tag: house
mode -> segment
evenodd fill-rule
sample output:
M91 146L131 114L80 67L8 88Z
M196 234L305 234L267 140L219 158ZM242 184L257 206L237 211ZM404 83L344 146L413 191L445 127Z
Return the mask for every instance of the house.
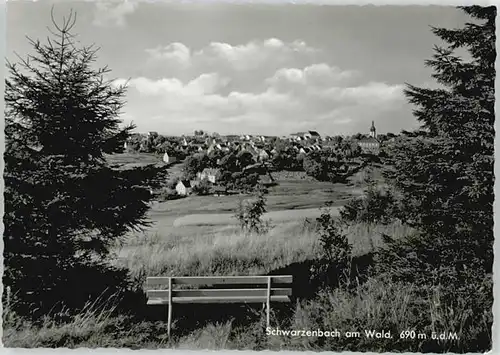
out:
M217 180L220 175L220 170L218 169L210 168L206 168L201 172L197 174L197 175L200 180L207 180L214 184L215 184Z
M321 137L320 135L317 131L313 131L312 130L308 131L308 134L309 138L318 139L322 138Z
M186 180L179 180L175 188L178 194L184 196L186 196L190 194L192 190L192 185L190 181Z
M358 141L358 145L359 145L363 153L368 154L378 155L380 151L380 143L377 139L372 137L367 137L369 138L365 138Z
M306 132L297 132L299 133L294 133L290 135L290 137L292 141L301 141L305 139L305 136Z
M269 154L266 150L262 149L263 150L260 150L258 158L261 161L265 161L269 159L270 157L270 151Z
M169 156L167 152L165 152L162 159L164 163L169 164L174 163L177 159L176 157L170 156Z
M380 143L378 139L376 137L376 129L374 125L374 121L372 121L372 125L370 129L369 137L359 140L358 143L363 153L368 154L378 155L380 151Z

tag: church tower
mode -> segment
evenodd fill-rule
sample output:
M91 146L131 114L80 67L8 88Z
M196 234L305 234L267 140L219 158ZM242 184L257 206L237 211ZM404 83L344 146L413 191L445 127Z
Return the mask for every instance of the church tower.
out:
M369 136L373 138L376 138L376 129L374 125L374 121L372 121L372 126L370 128L370 132Z

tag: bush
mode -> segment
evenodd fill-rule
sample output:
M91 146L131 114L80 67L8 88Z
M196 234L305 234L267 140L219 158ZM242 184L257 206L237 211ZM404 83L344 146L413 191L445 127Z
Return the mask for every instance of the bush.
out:
M205 196L210 194L212 189L212 183L209 181L205 179L203 179L197 184L193 186L192 191L194 193L200 196Z
M158 197L158 201L162 202L170 200L174 200L183 198L186 196L180 195L179 195L177 191L174 189L167 188L163 190L162 190L159 195Z
M241 228L244 232L248 233L252 233L263 234L268 232L270 228L270 223L262 220L262 217L266 211L266 200L263 189L260 189L257 194L256 200L252 201L248 201L245 203L240 200L238 208L235 216L238 220Z
M399 217L399 212L398 202L390 190L378 189L372 186L367 189L366 196L349 201L340 212L341 219L345 222L361 222L387 224L391 223L395 219Z
M176 176L174 177L168 181L167 186L168 189L175 190L175 188L180 179L178 176Z
M317 282L324 285L337 286L346 280L344 277L351 259L352 247L349 243L347 237L342 233L342 229L338 221L332 216L328 210L324 210L321 215L316 219L317 231L319 235L319 240L321 248L321 254L314 264L311 271L312 279Z

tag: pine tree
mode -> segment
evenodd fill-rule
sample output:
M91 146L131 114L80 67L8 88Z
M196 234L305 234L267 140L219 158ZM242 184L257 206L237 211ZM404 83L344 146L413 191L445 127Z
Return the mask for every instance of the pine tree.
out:
M28 313L29 309L47 310L57 301L76 306L90 295L100 294L107 286L113 287L111 280L102 285L97 278L108 274L113 276L117 285L125 275L108 267L106 261L111 247L131 229L140 229L148 225L146 214L151 196L149 190L160 182L161 175L159 169L152 167L127 170L116 169L107 163L105 155L122 152L124 144L134 126L120 127L119 113L124 104L125 86L115 86L113 81L105 79L109 72L109 68L93 69L97 51L93 46L79 48L71 31L77 18L72 12L60 27L53 19L55 30L45 44L29 39L35 53L15 64L7 63L9 75L5 82L6 121L5 180L4 251L5 263L4 284L10 286L21 299L19 304L27 306L20 311Z
M406 91L409 102L415 105L414 115L422 124L421 129L399 138L391 153L394 169L388 176L402 195L403 219L417 229L416 233L403 240L396 240L384 235L387 246L379 253L378 270L394 279L408 282L417 287L423 297L437 292L442 295L443 307L465 309L469 311L454 325L461 328L461 338L467 339L467 351L484 351L491 348L492 300L493 227L494 145L494 114L495 48L495 7L470 6L460 8L474 19L474 23L468 23L461 29L432 28L434 33L447 43L447 47L435 47L435 55L425 63L434 69L433 76L442 87L437 89L421 88L409 84ZM457 56L457 49L466 50L466 59ZM458 343L450 351L465 351Z
M491 287L480 288L485 283L488 284L493 262L494 96L496 50L495 50L495 7L469 6L460 8L475 20L475 23L468 23L462 29L433 28L433 32L449 45L446 48L436 46L434 57L425 63L434 69L433 76L442 87L437 89L420 88L409 84L406 93L410 103L415 105L414 115L423 124L420 130L400 139L391 154L395 166L394 173L389 175L395 185L403 195L405 219L420 232L407 240L397 242L389 239L389 246L385 253L381 253L384 263L380 267L386 271L390 269L393 276L422 285L443 286L451 297L448 299L458 299L460 295L471 302L471 307L485 307L484 311L491 312L491 298L480 306L472 306L472 303L478 301L472 295L482 289L481 295L491 295ZM456 54L458 48L466 50L467 60Z

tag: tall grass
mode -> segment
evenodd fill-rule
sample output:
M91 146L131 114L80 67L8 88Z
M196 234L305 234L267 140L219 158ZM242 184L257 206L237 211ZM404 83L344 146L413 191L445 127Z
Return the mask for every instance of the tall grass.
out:
M317 242L313 231L302 228L300 224L289 223L277 226L265 234L246 235L234 229L227 229L215 234L180 238L164 239L157 235L153 238L147 236L146 243L139 244L135 243L134 247L122 261L122 265L126 266L134 277L168 275L182 276L197 275L239 275L264 273L289 264L305 260L317 253Z
M295 263L316 258L320 252L314 222L308 225L301 222L290 222L277 225L267 233L263 234L247 235L234 228L226 228L217 233L187 237L163 237L159 234L153 235L144 235L144 240L135 239L128 245L129 251L121 261L121 265L129 269L133 277L142 279L146 276L169 276L247 275L265 273ZM344 231L353 247L353 255L360 255L372 252L382 244L381 234L385 233L402 238L410 232L409 228L398 223L383 226L361 223L356 225L346 226Z

